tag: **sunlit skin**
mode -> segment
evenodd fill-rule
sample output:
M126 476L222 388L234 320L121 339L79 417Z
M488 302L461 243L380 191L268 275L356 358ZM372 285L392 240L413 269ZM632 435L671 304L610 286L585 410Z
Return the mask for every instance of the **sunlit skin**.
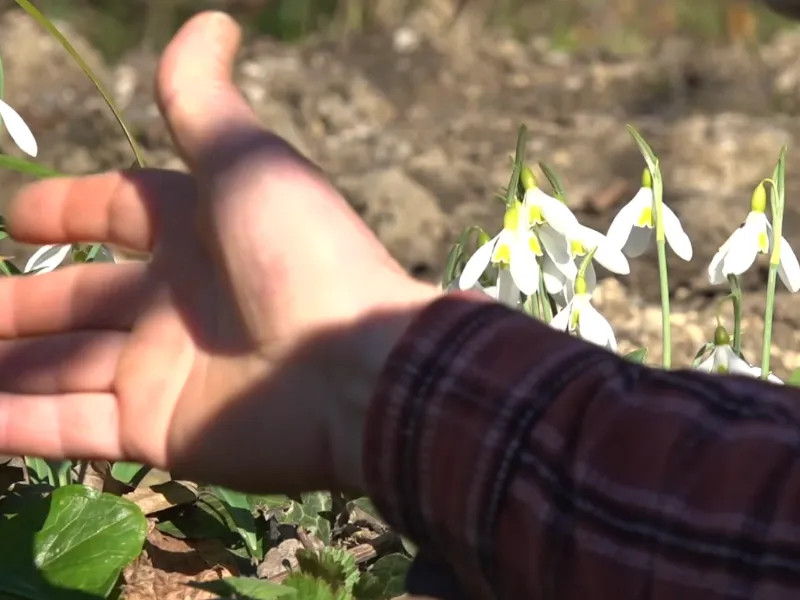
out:
M165 51L157 75L158 102L168 128L191 174L151 169L43 181L27 187L11 202L7 214L10 234L24 243L55 244L94 241L152 254L151 262L102 263L73 266L42 275L0 279L0 454L139 461L204 481L258 491L360 487L360 423L384 359L415 313L441 292L409 278L331 185L284 141L266 131L231 81L231 68L241 38L238 26L224 13L204 13L187 22Z

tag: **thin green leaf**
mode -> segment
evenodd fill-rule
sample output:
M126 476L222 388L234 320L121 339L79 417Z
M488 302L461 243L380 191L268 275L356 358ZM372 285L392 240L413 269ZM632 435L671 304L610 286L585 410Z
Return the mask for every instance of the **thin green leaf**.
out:
M791 372L790 377L786 380L786 384L789 385L800 387L800 367Z
M2 57L0 55L0 100L4 99L4 73ZM3 128L3 122L0 117L0 134L2 134Z
M224 579L205 582L190 582L188 586L216 594L221 598L227 598L237 600L269 600L297 595L297 589L281 585L262 579L243 577L229 577Z
M26 457L23 459L28 470L32 475L35 483L47 483L54 488L56 483L51 470L46 460L38 457Z
M103 598L110 594L123 569L141 553L147 530L147 521L139 508L128 500L79 485L71 485L55 489L50 496L32 498L16 516L0 524L0 592L29 600L61 600L65 598L93 596Z
M696 354L693 360L692 365L692 369L696 368L702 361L706 353L714 348L713 342L706 342Z
M520 183L520 177L524 164L526 141L527 143L527 128L524 124L519 127L514 160L514 165L507 190L506 199L506 205L509 206L516 198Z
M647 348L643 347L628 353L623 356L626 359L635 363L643 364L647 356L648 352Z
M248 495L243 493L218 486L211 486L207 488L221 501L236 526L237 531L251 556L255 559L261 560L263 556L263 551L258 539L255 519L252 513Z
M20 270L11 262L4 258L0 260L0 271L6 276L16 276L22 274Z
M58 177L65 177L66 175L60 172L50 168L30 161L25 159L2 154L0 154L0 168L4 168L13 171L33 176L40 179Z
M545 176L553 189L554 196L566 204L566 193L562 184L558 176L550 166L543 162L538 162L539 166Z
M90 79L109 107L128 141L139 165L143 167L144 162L137 144L121 116L114 102L98 78L76 50L46 16L42 13L28 0L14 0L24 10L42 27L56 39Z
M654 178L659 171L658 160L655 154L650 146L632 125L626 125L629 132L638 146L641 153L646 163Z

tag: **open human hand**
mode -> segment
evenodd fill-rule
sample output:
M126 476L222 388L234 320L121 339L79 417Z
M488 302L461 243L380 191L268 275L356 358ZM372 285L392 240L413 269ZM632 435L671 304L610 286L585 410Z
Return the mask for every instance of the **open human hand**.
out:
M19 241L48 244L94 241L153 253L151 262L75 265L43 275L0 279L0 433L0 453L142 462L201 480L256 491L283 491L360 486L360 424L384 359L414 313L439 292L408 277L321 174L282 140L263 129L231 81L232 66L240 41L240 28L223 13L204 13L187 22L165 51L159 67L157 84L159 107L191 174L147 169L43 181L29 186L14 199L8 211L9 232Z

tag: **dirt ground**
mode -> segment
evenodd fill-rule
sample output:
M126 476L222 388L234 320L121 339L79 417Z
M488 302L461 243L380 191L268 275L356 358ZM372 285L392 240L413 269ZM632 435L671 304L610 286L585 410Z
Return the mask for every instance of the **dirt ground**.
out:
M800 169L796 169L795 141L800 135L800 32L784 32L756 52L743 45L721 45L674 38L663 41L651 54L630 57L552 50L546 39L534 38L524 42L485 28L467 14L452 23L435 11L420 9L394 26L352 35L344 41L316 37L290 47L263 38L251 41L241 53L239 84L265 123L322 166L401 263L418 278L439 278L449 246L463 226L476 223L494 231L502 219L491 196L507 183L509 159L520 123L530 128L529 158L551 164L565 181L571 205L585 224L605 231L617 209L636 191L643 163L624 125L634 124L659 154L665 177L666 200L682 219L694 246L694 259L689 265L672 256L670 266L676 364L685 364L713 333L716 302L727 290L708 286L707 263L726 236L744 219L753 187L771 172L782 145L789 144L786 232L789 242L800 245L800 209L793 199L800 190ZM0 48L6 68L6 99L17 107L39 136L42 163L75 174L129 165L133 157L102 100L60 47L24 15L11 10L0 19ZM113 91L152 165L181 168L153 103L151 86L157 57L138 49L111 66L64 24L65 33ZM633 262L630 277L603 280L598 305L616 328L624 347L650 346L650 360L659 360L660 328L655 252ZM774 349L776 372L783 376L799 365L800 302L782 290L777 301ZM760 349L766 265L745 280L745 352L754 360ZM23 181L22 177L0 171L0 207Z

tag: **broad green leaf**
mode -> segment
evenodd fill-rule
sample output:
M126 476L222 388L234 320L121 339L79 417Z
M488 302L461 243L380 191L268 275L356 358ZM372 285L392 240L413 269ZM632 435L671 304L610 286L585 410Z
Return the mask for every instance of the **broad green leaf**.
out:
M202 494L198 500L193 504L182 507L179 512L167 520L160 521L156 526L159 531L180 539L217 539L227 546L232 546L239 541L243 542L236 529L236 525L220 499L212 494Z
M351 600L346 591L342 589L337 592L327 583L320 579L316 579L311 576L301 573L296 572L289 575L284 582L284 586L292 588L297 592L297 597L302 600Z
M151 468L141 464L128 462L115 462L111 469L111 476L116 480L120 482L133 487L137 487L149 472Z
M405 594L405 586L406 576L411 564L411 560L402 554L396 553L379 558L369 571L369 578L364 578L365 584L356 585L355 597L361 600L387 600Z
M331 523L326 515L331 509L331 499L330 494L323 492L313 492L302 495L302 502L292 501L291 506L283 515L278 515L278 521L283 524L288 524L302 527L312 534L316 536L326 544L330 544L331 536Z
M539 166L552 187L555 197L565 203L566 203L566 193L562 184L558 176L552 168L547 164L543 162L538 162Z
M639 364L643 364L647 356L648 350L644 347L638 349L628 353L624 355L624 358L628 360Z
M45 178L63 177L67 175L45 166L33 162L26 159L7 155L5 154L0 154L0 168L2 168L33 176L40 179Z
M297 589L259 579L244 577L230 577L224 579L206 582L190 582L188 585L194 588L207 591L216 594L221 598L256 600L271 600L291 596L297 596Z
M247 497L251 511L261 511L265 513L270 513L287 509L291 505L291 501L286 495L257 495L249 494Z
M263 558L263 550L258 538L256 524L247 494L231 490L218 486L209 486L209 490L223 503L248 551L253 558L259 560Z
M798 369L793 370L786 382L787 385L798 386L800 387L800 368L796 368Z
M354 555L340 548L325 547L318 551L303 549L299 550L296 554L300 571L304 574L325 581L334 591L345 590L348 596L352 593L353 588L359 579L359 571Z
M146 518L135 504L125 499L79 485L73 485L55 489L49 496L33 499L13 518L0 524L0 592L31 600L60 600L77 592L103 597L110 594L123 568L141 553L147 530Z

